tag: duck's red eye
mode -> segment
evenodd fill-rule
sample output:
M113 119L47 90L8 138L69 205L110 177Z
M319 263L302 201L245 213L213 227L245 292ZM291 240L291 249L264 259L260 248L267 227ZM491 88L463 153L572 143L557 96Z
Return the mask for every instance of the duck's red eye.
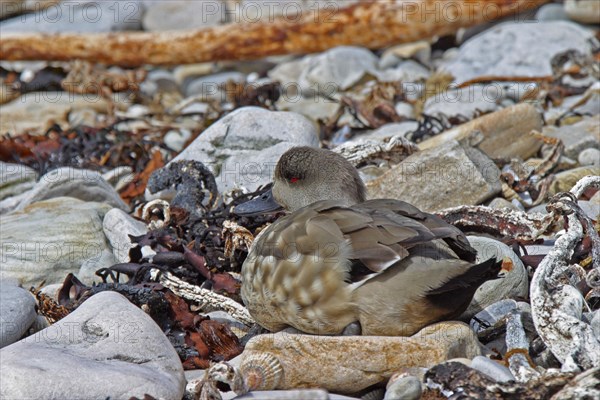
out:
M299 179L300 178L294 177L293 177L289 179L290 183L296 183Z

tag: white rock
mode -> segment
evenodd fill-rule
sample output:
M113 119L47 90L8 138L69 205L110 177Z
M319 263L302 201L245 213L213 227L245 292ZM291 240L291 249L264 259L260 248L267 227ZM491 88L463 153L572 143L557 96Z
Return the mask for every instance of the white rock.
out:
M185 147L185 143L189 140L192 134L191 134L190 130L186 129L178 129L176 130L171 130L164 135L163 141L169 148L179 152Z
M5 215L0 215L0 244L1 242L0 255L2 262L0 269L0 279L15 278L26 287L39 285L44 280L49 284L62 282L68 273L76 273L83 262L94 255L99 254L104 250L108 250L109 246L102 230L102 220L111 207L103 203L87 202L68 197L60 197L35 203L20 211L15 211Z
M133 218L128 214L117 208L114 208L105 214L103 221L103 230L112 247L112 252L116 259L121 263L129 262L129 250L134 247L128 235L136 236L145 235L148 231L146 224Z
M478 251L476 262L482 262L492 257L496 257L497 260L501 260L505 257L509 257L512 262L512 267L510 270L501 272L502 278L491 280L486 282L478 288L471 303L466 311L461 315L460 319L467 319L471 317L488 306L504 299L509 299L526 298L528 294L528 277L527 272L522 262L512 250L506 245L496 240L484 237L476 236L468 236L468 239L472 246Z
M552 21L535 23L521 23L509 22L498 25L471 38L461 45L458 57L448 62L443 62L441 69L453 75L457 85L482 76L521 77L536 77L552 75L551 61L554 56L568 50L576 50L585 55L590 55L593 47L593 33L574 23L563 21Z
M138 30L141 25L141 19L143 8L139 0L133 0L125 2L102 2L87 0L83 0L75 2L59 2L37 12L20 16L0 23L0 35L11 32L40 32L48 34L54 33L75 32L81 33L108 32L128 30Z
M62 320L28 338L0 350L0 378L2 382L0 389L0 397L4 399L30 398L40 399L64 399L103 398L126 399L133 397L143 398L145 394L164 399L181 400L184 391L185 383L182 365L176 352L162 331L150 317L118 293L107 291L93 296Z
M399 399L406 400L417 400L421 399L422 389L421 381L417 377L410 375L402 377L396 379L388 385L385 393L384 400L395 400Z
M123 201L111 185L106 182L98 172L89 170L76 169L71 167L63 167L51 171L42 176L33 189L29 191L19 204L16 210L22 210L29 205L36 202L53 198L66 196L75 198L86 201L104 202L112 206L125 210L129 209L128 205Z
M0 281L0 349L15 342L20 339L33 323L37 315L35 308L36 303L32 295L22 288L15 285L14 282L4 281Z
M309 120L299 114L288 112L274 112L255 107L242 107L222 118L207 129L173 160L194 160L201 161L215 173L217 184L221 192L240 186L253 190L271 181L274 168L281 155L290 148L296 146L309 146L316 147L320 144L314 126Z

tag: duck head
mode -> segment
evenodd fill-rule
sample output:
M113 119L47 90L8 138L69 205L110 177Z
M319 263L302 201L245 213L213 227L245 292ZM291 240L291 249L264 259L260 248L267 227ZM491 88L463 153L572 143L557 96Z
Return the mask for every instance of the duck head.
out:
M280 158L275 168L272 188L257 198L237 206L234 211L236 214L246 216L278 211L282 209L292 212L321 200L337 200L341 206L348 206L366 201L366 188L355 167L342 156L328 150L309 147L294 147L284 153Z

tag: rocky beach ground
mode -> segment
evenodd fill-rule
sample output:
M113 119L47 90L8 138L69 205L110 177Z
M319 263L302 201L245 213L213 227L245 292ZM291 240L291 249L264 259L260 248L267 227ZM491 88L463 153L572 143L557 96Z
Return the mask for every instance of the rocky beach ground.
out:
M144 65L129 68L86 61L0 60L0 399L386 399L563 399L600 398L600 2L581 0L549 3L432 38L373 49L345 44L315 53L264 57L249 61L219 61L168 66ZM481 262L493 256L503 260L502 278L484 283L461 318L432 325L409 337L339 336L306 335L290 330L271 333L257 327L240 299L240 269L255 235L280 216L238 217L231 208L265 191L280 155L293 146L325 147L343 155L358 169L367 186L369 198L398 198L439 216L465 231ZM120 2L0 1L0 41L33 33L122 34L126 31L160 32L263 23L319 10L331 10L331 18L355 1L169 1L133 0ZM441 5L437 11L440 27L452 23Z

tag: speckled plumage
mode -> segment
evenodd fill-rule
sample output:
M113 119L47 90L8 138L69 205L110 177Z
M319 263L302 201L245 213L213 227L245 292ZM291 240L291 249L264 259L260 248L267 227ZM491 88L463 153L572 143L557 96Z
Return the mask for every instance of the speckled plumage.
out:
M428 324L460 314L468 305L478 285L495 276L499 268L495 260L474 266L475 253L462 233L436 216L422 212L405 202L387 199L364 201L364 187L355 169L339 155L327 151L307 148L293 148L283 155L276 169L273 193L278 202L295 211L278 220L257 236L242 269L242 297L251 314L260 325L274 332L290 326L308 333L321 334L339 334L349 323L360 322L363 335L410 335ZM337 185L332 177L343 177Z

